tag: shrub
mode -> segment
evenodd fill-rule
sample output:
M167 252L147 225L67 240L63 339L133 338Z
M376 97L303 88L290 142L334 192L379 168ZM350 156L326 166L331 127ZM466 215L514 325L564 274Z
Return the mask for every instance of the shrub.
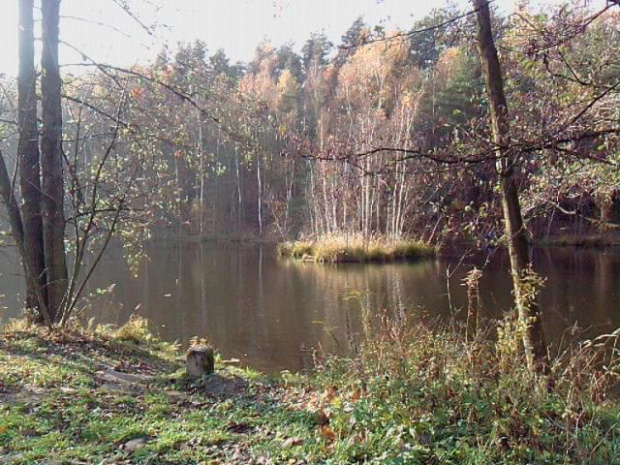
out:
M114 338L121 341L130 341L138 344L142 342L152 341L155 338L149 328L148 320L142 317L136 315L132 315L127 322L114 333Z

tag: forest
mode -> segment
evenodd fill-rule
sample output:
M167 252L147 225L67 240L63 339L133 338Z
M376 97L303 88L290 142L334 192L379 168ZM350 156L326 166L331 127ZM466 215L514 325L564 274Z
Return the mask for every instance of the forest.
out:
M161 48L154 59L128 66L98 61L61 39L64 20L61 0L18 0L18 76L0 74L0 219L2 247L15 251L24 292L10 291L19 302L20 319L0 319L0 463L620 463L617 329L577 337L577 323L567 339L548 336L555 322L541 295L550 283L539 265L537 249L595 249L596 271L597 293L618 296L619 260L597 275L620 242L620 4L616 1L555 3L518 1L510 14L486 0L439 7L396 31L358 17L336 42L323 32L312 33L303 44L259 42L250 62L235 62L200 39ZM248 292L247 302L265 299L263 249L288 278L316 287L320 274L375 273L376 267L440 265L451 314L459 291L464 297L460 316L428 322L402 303L372 307L368 282L338 291L336 311L340 325L332 351L312 346L312 366L298 373L278 364L278 375L263 374L238 357L234 333L248 331L248 321L231 326L230 348L213 347L214 334L159 333L139 311L145 302L133 305L135 314L112 321L92 311L124 278L101 281L109 261L122 261L130 279L147 279L144 266L171 243L205 263L205 247L258 247L259 292ZM485 314L487 265L495 252L506 255L502 267L510 307ZM218 326L204 302L218 299L205 291L203 279L198 312L207 320L201 331ZM70 47L83 57L80 63L62 64L59 48ZM257 273L236 271L231 277L242 289ZM144 29L130 2L111 0ZM351 323L342 302L352 300L362 309ZM180 294L184 284L198 278L181 270L174 280ZM232 261L213 266L211 276L228 275ZM606 327L619 322L620 307L609 307ZM467 260L475 254L487 256L482 265ZM170 311L183 315L180 296ZM404 279L386 288L416 286ZM459 260L441 258L456 248ZM326 321L322 342L333 336ZM456 285L449 278L466 268Z

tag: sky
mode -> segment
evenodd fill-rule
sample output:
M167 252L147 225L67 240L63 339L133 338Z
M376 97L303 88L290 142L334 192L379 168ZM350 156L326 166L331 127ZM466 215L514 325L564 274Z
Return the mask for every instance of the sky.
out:
M359 15L370 25L380 24L389 29L406 28L436 7L445 5L445 0L215 0L61 0L61 39L69 45L61 45L60 62L64 64L84 62L83 54L94 60L122 66L149 62L166 43L173 51L177 42L192 42L197 39L204 41L211 53L222 47L233 62L251 60L257 44L267 38L276 46L293 41L298 51L312 32L323 32L335 43ZM15 77L17 70L17 0L0 0L0 73ZM495 0L498 7L507 13L512 10L514 0ZM135 18L126 13L118 4L127 4ZM147 32L139 23L153 28L153 33ZM457 4L468 6L467 0L456 0Z

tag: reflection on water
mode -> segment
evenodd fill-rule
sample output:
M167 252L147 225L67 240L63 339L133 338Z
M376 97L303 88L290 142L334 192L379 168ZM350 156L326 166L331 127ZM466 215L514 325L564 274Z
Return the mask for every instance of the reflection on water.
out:
M285 369L296 370L309 366L311 355L309 348L319 346L328 351L346 350L348 332L360 332L360 304L366 304L375 309L404 309L424 321L452 314L463 318L465 312L458 309L466 307L466 290L462 285L463 276L475 264L480 267L486 263L481 284L482 300L487 317L496 316L511 307L510 282L507 257L502 251L486 256L468 257L461 261L458 252L433 261L379 265L322 265L277 259L273 246L251 246L161 243L149 249L149 260L144 262L136 279L125 266L120 249L107 254L89 288L89 293L116 284L111 294L96 299L86 312L86 317L94 316L101 322L121 324L134 312L155 322L163 339L186 342L192 336L206 336L227 357L236 357L256 368L269 371ZM541 295L545 329L549 340L557 340L575 323L594 334L608 332L620 325L620 250L579 250L565 249L536 249L533 254L535 269L548 279ZM8 249L0 251L0 305L9 308L0 313L8 317L17 315L23 287L19 266L12 252Z

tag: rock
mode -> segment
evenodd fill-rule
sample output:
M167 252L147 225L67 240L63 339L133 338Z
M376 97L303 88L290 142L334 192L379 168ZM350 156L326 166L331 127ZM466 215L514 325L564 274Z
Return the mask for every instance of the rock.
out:
M6 463L6 464L18 462L23 460L24 458L24 453L15 452L2 456L1 454L0 457L0 463Z
M106 369L108 370L95 372L101 385L101 388L109 391L128 392L140 391L153 377L148 375L126 373L117 371L116 370Z
M186 372L188 377L193 378L199 378L206 374L210 374L214 372L214 352L211 347L204 345L194 345L187 350L186 365Z
M138 438L130 440L124 444L122 448L125 452L132 453L133 453L139 449L140 449L147 443L146 439L142 438Z

